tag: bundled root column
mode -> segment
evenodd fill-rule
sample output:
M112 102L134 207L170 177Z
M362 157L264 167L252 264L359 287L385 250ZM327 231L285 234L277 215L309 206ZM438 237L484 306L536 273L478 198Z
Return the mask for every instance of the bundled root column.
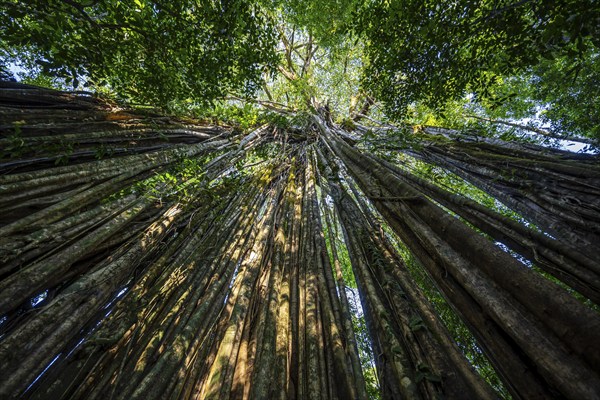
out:
M564 290L525 267L509 255L496 248L494 244L433 204L420 193L392 175L382 162L370 156L363 155L337 138L321 123L329 144L343 161L367 197L373 198L375 205L398 235L428 270L438 285L473 331L515 395L553 396L555 390L570 398L589 397L600 388L600 381L597 371L597 341L594 334L600 326L598 315L576 300Z

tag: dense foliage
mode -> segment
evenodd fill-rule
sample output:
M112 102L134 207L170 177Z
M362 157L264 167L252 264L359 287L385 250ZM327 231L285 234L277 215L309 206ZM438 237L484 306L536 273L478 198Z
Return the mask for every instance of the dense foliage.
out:
M401 115L410 103L420 100L432 106L442 106L445 100L462 96L466 90L474 91L484 98L490 98L490 88L504 76L514 75L547 59L566 56L571 72L580 69L586 49L599 45L600 9L595 1L570 0L550 2L540 1L464 1L381 1L369 2L358 16L357 27L368 39L369 65L365 74L366 84L386 101L390 112Z
M560 136L597 137L598 68L600 8L594 0L581 0L500 2L490 1L319 1L265 0L207 1L191 0L172 2L141 0L126 2L107 0L89 2L66 0L20 2L3 0L0 10L0 52L3 75L11 74L8 68L14 62L37 77L36 83L49 81L42 76L61 77L62 83L78 89L80 84L116 94L119 98L181 110L233 94L246 98L257 98L301 108L311 104L310 98L327 103L344 118L378 107L378 117L399 120L414 117L414 107L429 108L438 123L445 123L446 114L473 114L473 109L464 110L464 98L475 104L479 116L517 120L527 118Z
M539 115L539 123L545 125L549 130L558 134L568 134L600 138L600 51L591 48L584 56L576 66L572 66L571 58L567 56L557 57L551 60L544 59L535 66L516 77L505 78L502 83L495 86L492 90L493 96L507 99L501 104L493 104L486 101L486 110L489 115L500 118L519 119Z
M1 1L0 22L1 54L17 60L24 59L32 67L39 66L43 72L64 78L76 88L80 82L85 81L85 86L107 87L123 98L160 105L176 100L180 101L191 100L202 103L233 90L253 92L259 84L263 68L274 65L277 59L274 49L275 41L273 22L258 6L246 1L157 1L139 0L127 2L109 0L93 1L46 0L22 2L16 1Z

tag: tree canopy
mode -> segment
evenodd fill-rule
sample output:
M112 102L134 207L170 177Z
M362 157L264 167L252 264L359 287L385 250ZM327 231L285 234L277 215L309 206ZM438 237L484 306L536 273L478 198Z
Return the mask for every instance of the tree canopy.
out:
M370 2L359 15L358 30L365 33L368 40L369 67L365 73L367 84L386 99L389 111L402 113L407 104L419 100L434 107L443 105L444 100L460 97L469 90L484 98L490 97L489 91L496 81L523 71L548 59L567 55L569 68L578 69L587 49L598 45L598 24L600 16L597 4L592 1L562 1L549 3L540 1L466 1L446 2L398 1L386 2Z
M335 100L337 112L360 108L375 101L389 120L409 119L413 109L423 106L442 116L458 106L452 102L469 98L486 117L498 117L497 109L505 105L518 113L505 112L501 118L534 119L559 135L595 137L597 68L600 9L594 0L497 2L493 1L384 1L367 2L351 1L188 1L164 2L145 0L126 2L105 0L85 2L60 0L24 2L3 0L0 14L1 50L5 70L11 61L23 64L32 73L62 78L63 84L108 90L121 98L152 105L203 104L232 95L268 100L265 82L288 78L280 91L295 91L305 97L317 94L326 99L345 98L345 105Z
M197 101L207 101L234 89L252 92L257 88L264 67L272 66L276 63L274 23L258 5L243 1L220 2L200 1L155 2L142 0L129 2L115 1L100 1L84 2L60 1L3 2L0 14L4 54L22 56L45 73L64 78L76 88L81 80L90 85L102 87L106 86L121 96L152 104L166 104L170 101L193 99Z

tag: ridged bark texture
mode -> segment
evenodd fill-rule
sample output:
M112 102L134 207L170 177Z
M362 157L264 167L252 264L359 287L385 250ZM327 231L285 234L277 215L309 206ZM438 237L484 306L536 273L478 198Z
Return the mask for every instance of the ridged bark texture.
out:
M366 399L368 395L346 290L355 279L369 333L382 399L495 398L496 394L462 354L446 326L405 265L395 243L399 239L415 257L474 336L515 398L593 398L600 392L598 336L600 317L562 288L494 245L488 236L505 242L592 300L597 301L598 260L589 250L578 252L596 228L583 222L570 234L564 221L597 220L597 208L564 201L544 213L558 212L560 221L548 223L565 241L531 233L527 227L441 189L346 143L355 134L341 130L320 112L302 129L264 125L249 133L226 126L162 116L153 112L129 109L89 96L4 82L0 88L0 398L53 399ZM562 185L565 174L575 175L563 185L586 201L594 202L595 191L582 192L597 179L596 169L575 161L553 165L541 155L524 168L533 181L550 171L544 185ZM445 142L424 148L444 165L463 163L471 180L475 165L486 172L496 167L487 157L493 144L464 145L468 160L452 149L439 153ZM480 173L492 195L513 197L517 194ZM526 165L512 152L507 166Z

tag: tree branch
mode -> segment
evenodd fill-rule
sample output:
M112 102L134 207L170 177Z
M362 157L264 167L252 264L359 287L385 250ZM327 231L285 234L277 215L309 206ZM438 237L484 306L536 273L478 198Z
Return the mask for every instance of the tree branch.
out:
M509 121L493 119L470 114L468 115L464 115L468 118L471 118L484 121L492 124L503 125L509 126L533 132L540 135L555 139L562 140L566 140L578 142L586 144L598 146L598 144L595 140L586 138L575 137L560 135L535 127L512 122Z

